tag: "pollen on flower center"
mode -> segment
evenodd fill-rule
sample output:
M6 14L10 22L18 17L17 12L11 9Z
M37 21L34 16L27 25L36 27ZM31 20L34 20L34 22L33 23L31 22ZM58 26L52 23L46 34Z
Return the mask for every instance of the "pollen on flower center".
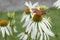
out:
M40 15L35 14L33 17L33 21L38 22L42 21L42 16Z
M0 21L0 25L1 27L4 26L2 27L7 26L8 22L7 20L4 20Z
M25 13L28 14L30 14L30 9L28 7L26 10L25 8Z

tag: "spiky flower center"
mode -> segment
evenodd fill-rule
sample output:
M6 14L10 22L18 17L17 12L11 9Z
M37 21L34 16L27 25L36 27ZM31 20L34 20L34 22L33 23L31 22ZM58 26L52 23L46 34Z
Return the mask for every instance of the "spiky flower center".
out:
M33 21L38 22L42 21L42 16L40 15L34 14L33 19Z
M30 9L28 7L26 10L25 8L25 13L28 14L30 14Z
M1 21L0 22L0 26L3 27L8 25L8 21L7 20L3 20Z

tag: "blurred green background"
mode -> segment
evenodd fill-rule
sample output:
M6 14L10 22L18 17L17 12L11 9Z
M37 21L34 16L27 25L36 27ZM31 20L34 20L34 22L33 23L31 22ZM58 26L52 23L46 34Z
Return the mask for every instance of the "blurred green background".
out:
M52 7L48 9L48 14L46 14L46 16L51 17L52 25L52 30L54 33L56 37L50 37L50 40L60 40L60 9L57 9L53 7ZM17 37L14 36L16 36L20 33L24 31L24 28L22 28L22 24L24 23L20 23L21 17L22 19L23 10L18 10L14 12L16 13L15 16L16 24L15 24L17 28L18 32L18 33L13 36L9 37L11 36L7 36L7 40L18 40ZM7 12L0 11L0 20L8 20L7 13ZM0 40L4 40L3 39L0 31Z

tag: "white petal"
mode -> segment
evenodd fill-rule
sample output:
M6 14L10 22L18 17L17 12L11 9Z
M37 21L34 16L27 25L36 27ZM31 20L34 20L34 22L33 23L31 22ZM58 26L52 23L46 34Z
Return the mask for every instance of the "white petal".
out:
M44 32L44 39L47 40L46 34Z
M20 33L17 37L19 37L25 33L22 33L24 32Z
M38 4L38 2L37 2L33 5L33 9L34 7L35 9Z
M5 28L3 27L1 29L3 39L5 35Z
M31 21L26 21L28 22L24 23L23 27L27 26L28 24L28 26L33 22Z
M47 39L49 40L49 36L47 34Z
M19 39L22 39L24 37L24 33L20 33L22 34L19 34L18 38L19 36Z
M40 39L41 40L43 40L43 33L39 23L38 22L39 29L41 34Z
M44 18L43 21L50 27L52 27L51 24L50 24L48 19Z
M33 26L33 22L32 24L27 26L26 31L27 33L28 31L28 35L31 31Z
M31 38L34 39L36 38L37 30L37 26L35 25L38 25L34 23L33 26L31 33Z
M37 35L37 40L40 36L40 32L38 32Z
M16 26L14 26L14 32L17 33Z
M13 35L12 32L10 25L8 26L7 27L11 35Z
M29 6L32 7L32 4L30 0L29 2Z
M47 35L52 36L54 36L53 32L47 28L45 24L42 22L41 21L40 26L44 31Z
M23 40L27 40L27 36L28 37L26 34L23 38Z
M23 39L24 35L23 35L18 39Z
M30 15L27 15L26 20L24 21L29 21L30 19Z
M28 2L25 2L25 4L28 8L30 6Z
M28 16L24 14L23 15L21 21L21 22L25 20L24 19Z
M5 27L6 34L9 35L10 35L8 29Z

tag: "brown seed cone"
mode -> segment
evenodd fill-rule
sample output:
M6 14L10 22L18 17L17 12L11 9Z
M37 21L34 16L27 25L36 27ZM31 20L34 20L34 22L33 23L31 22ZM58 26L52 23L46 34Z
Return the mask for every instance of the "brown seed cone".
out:
M30 9L28 7L25 11L26 14L30 14Z
M38 22L42 21L42 16L40 15L35 14L33 17L33 21Z
M0 26L4 26L3 27L8 25L8 21L7 20L4 20L0 21Z

